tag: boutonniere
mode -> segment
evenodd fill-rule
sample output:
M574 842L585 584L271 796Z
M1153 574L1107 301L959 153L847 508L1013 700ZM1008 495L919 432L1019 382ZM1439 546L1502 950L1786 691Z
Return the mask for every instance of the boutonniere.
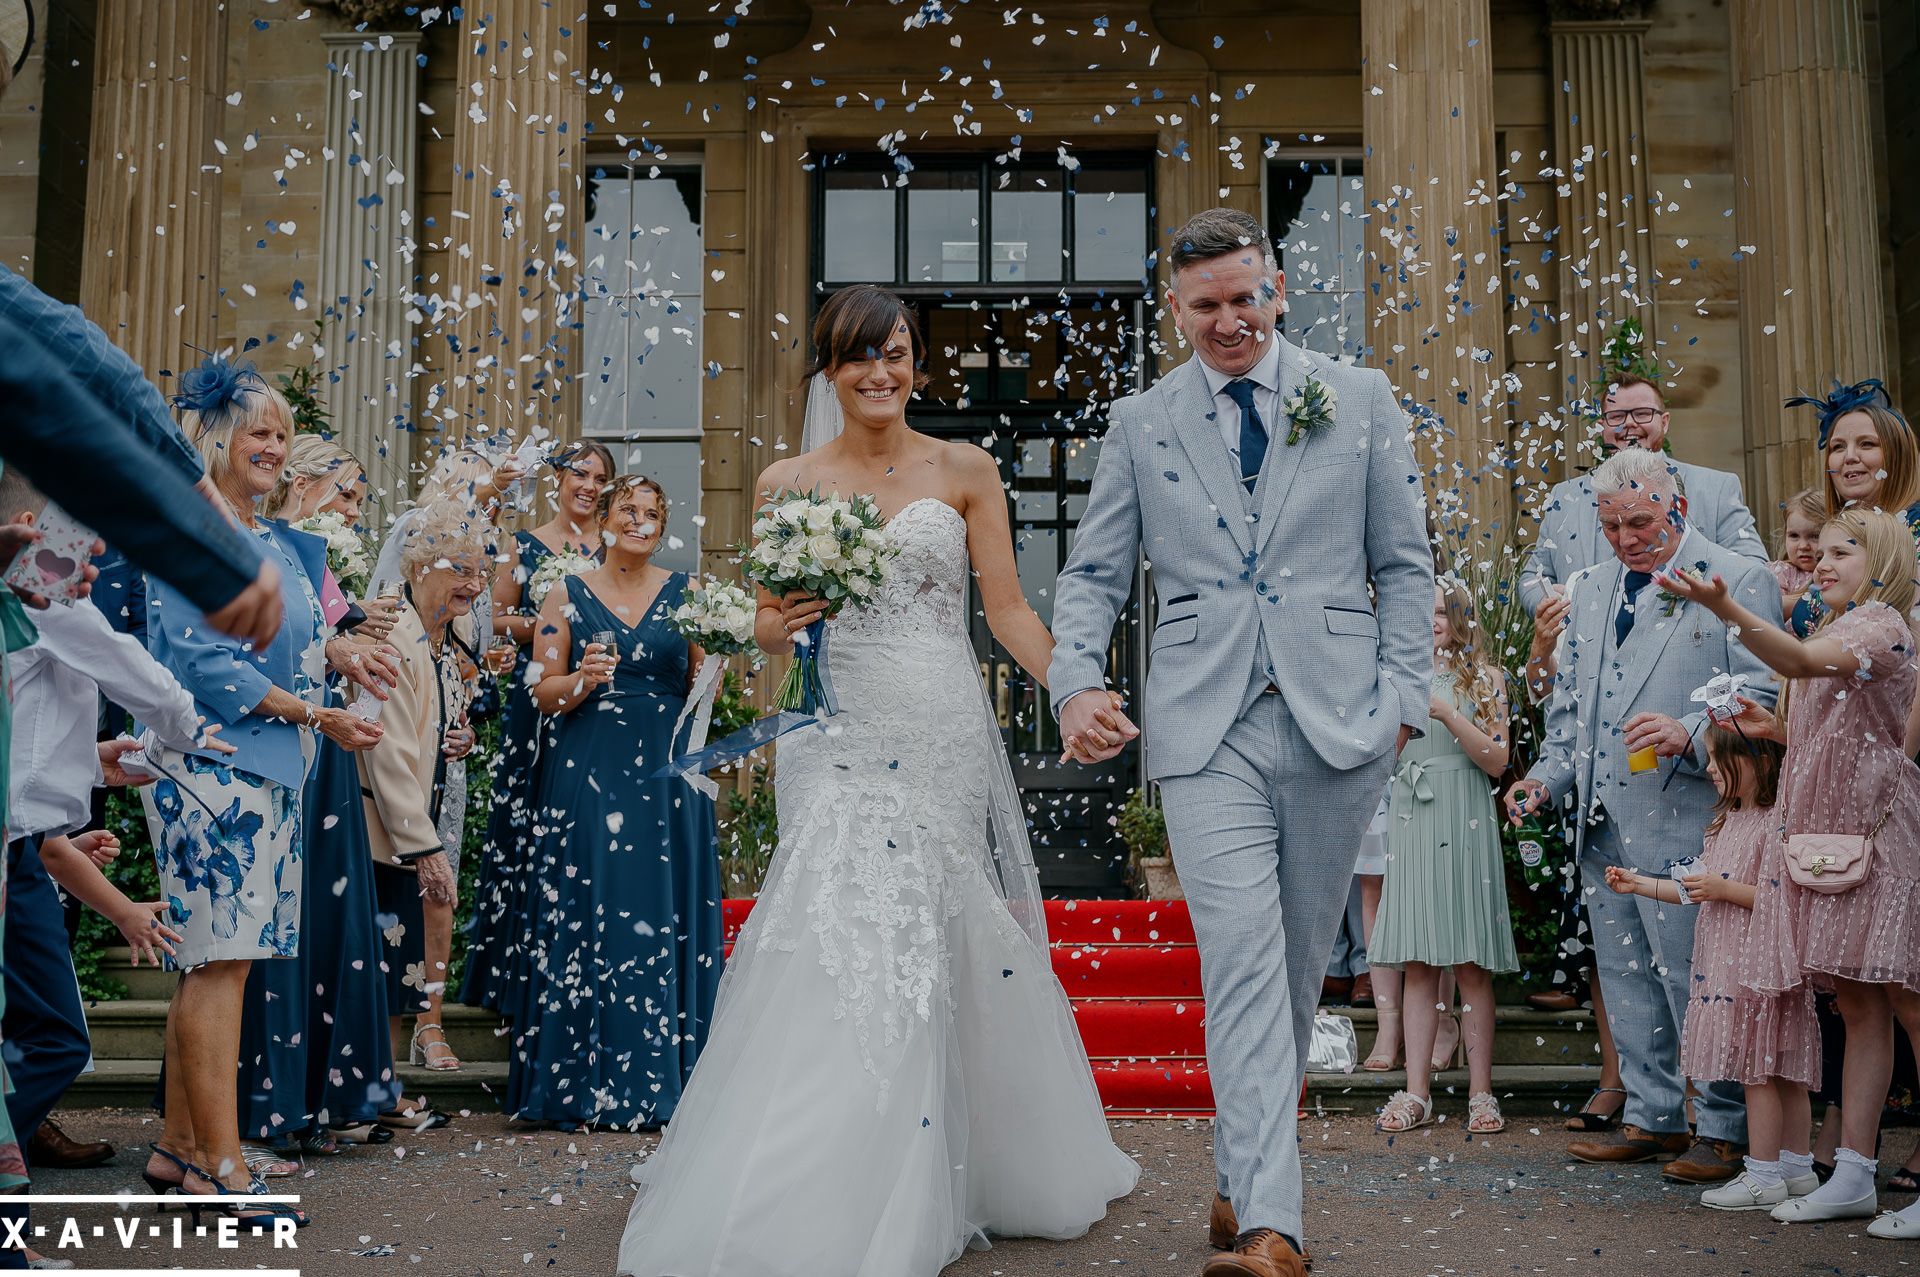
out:
M1683 600L1680 596L1663 587L1657 591L1657 597L1662 605L1662 616L1670 618L1675 615ZM1697 561L1690 567L1682 567L1677 570L1702 580L1707 578L1708 566L1706 560Z
M1337 402L1335 392L1328 386L1310 374L1298 392L1286 398L1283 405L1290 427L1286 440L1288 447L1297 444L1308 434L1330 425Z

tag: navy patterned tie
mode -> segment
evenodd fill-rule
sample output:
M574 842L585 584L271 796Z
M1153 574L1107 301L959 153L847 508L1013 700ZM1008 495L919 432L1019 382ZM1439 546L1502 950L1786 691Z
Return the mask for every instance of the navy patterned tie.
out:
M1652 580L1651 574L1630 570L1625 573L1624 589L1625 597L1616 618L1616 646L1622 645L1634 626L1637 596Z
M1243 482L1249 491L1253 490L1264 460L1268 445L1268 432L1253 401L1257 383L1245 378L1238 378L1227 383L1223 390L1240 408L1240 459Z

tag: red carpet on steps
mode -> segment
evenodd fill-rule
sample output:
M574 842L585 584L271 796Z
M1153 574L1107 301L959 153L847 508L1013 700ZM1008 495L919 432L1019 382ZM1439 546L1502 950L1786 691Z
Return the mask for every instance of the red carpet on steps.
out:
M1180 901L1080 901L1046 901L1053 969L1069 997L1103 1102L1112 1116L1210 1116L1214 1106L1204 1058L1204 1007L1201 997L1199 957L1186 904ZM751 900L727 900L724 905L726 938L730 946L751 908Z

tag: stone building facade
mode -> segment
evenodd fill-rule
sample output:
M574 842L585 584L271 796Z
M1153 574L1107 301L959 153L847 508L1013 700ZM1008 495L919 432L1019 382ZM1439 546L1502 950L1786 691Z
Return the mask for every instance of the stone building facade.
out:
M312 363L337 430L366 464L388 509L446 438L595 434L675 496L676 562L717 568L746 527L757 471L797 441L810 314L831 284L876 279L914 296L933 351L924 427L989 444L1008 474L1025 584L1042 616L1098 451L1102 405L1184 357L1158 302L1167 236L1193 210L1223 202L1263 216L1281 246L1294 339L1385 368L1414 414L1438 527L1481 548L1528 534L1530 497L1583 461L1580 401L1610 325L1639 318L1666 373L1678 456L1742 473L1760 520L1814 477L1810 418L1782 411L1781 398L1838 377L1920 388L1920 21L1915 0L1063 0L1017 6L973 0L772 0L689 6L619 0L471 0L462 7L381 0L37 0L47 38L0 108L0 260L82 305L163 381L199 349L233 349L273 373ZM1051 745L1044 713L983 633L982 664L1020 752L1038 769ZM1067 841L1100 825L1120 777L1051 804ZM1130 631L1116 635L1115 666L1138 673L1146 657Z

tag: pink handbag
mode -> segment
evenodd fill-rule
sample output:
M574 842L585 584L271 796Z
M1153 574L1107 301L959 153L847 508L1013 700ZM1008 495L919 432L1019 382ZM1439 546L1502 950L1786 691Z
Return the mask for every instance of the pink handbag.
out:
M1866 835L1804 833L1788 835L1785 860L1789 879L1802 888L1824 894L1838 894L1855 888L1865 880L1871 867L1874 839L1891 814L1890 808Z

